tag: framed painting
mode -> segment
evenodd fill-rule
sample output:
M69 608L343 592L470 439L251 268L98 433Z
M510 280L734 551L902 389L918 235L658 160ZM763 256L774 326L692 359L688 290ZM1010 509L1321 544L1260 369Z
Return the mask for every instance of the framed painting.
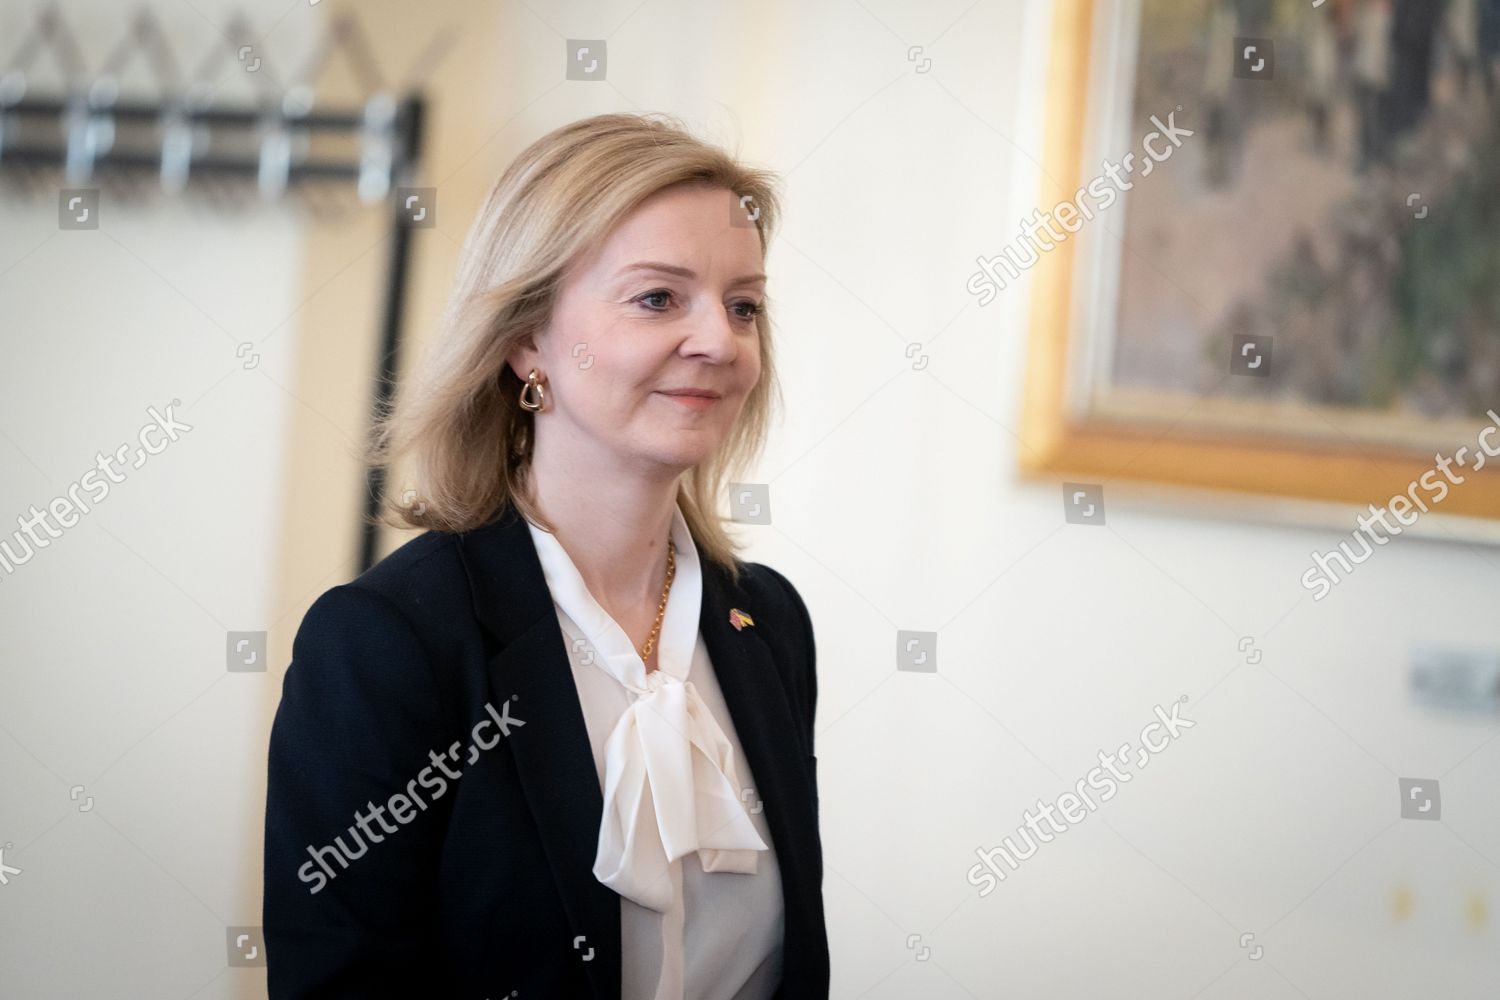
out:
M1040 206L1001 254L980 261L969 291L991 294L1034 266L1021 455L1023 476L1105 484L1201 504L1205 500L1309 523L1346 522L1351 509L1410 507L1427 516L1425 534L1500 542L1500 0L1326 0L1315 4L1249 0L1057 0L1048 75Z

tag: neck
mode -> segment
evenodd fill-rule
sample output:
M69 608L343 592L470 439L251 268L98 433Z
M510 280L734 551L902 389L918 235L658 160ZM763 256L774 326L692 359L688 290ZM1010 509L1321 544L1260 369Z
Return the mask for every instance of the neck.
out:
M555 535L579 571L590 593L607 609L646 606L655 609L660 599L666 570L667 542L672 524L680 475L650 479L630 470L603 467L597 456L570 458L539 447L531 463L529 481L534 500L555 529Z

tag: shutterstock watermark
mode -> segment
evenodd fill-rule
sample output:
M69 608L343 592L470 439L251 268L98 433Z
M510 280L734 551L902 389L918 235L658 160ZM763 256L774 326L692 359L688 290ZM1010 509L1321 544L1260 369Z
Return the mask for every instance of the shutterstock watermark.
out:
M429 750L430 764L405 785L405 791L393 793L383 805L367 801L368 813L356 811L353 823L347 830L351 842L359 845L358 853L344 843L344 836L335 836L333 843L317 848L308 844L306 850L312 858L298 869L298 879L312 886L310 894L317 894L338 874L329 863L330 859L338 862L341 871L368 853L370 845L382 843L386 836L398 832L401 826L393 826L384 819L386 811L403 827L447 792L449 781L457 781L463 774L450 768L449 761L459 761L462 743L455 740L444 754ZM492 749L501 738L510 736L511 728L524 726L525 722L510 715L509 697L498 712L489 702L484 707L486 716L472 727L467 764L475 764L481 751ZM487 741L479 734L489 728L498 728L499 733ZM432 794L425 801L417 790L419 786ZM384 833L377 833L370 825L377 822Z
M1385 507L1377 508L1373 503L1368 505L1368 513L1355 518L1358 527L1350 536L1360 541L1363 554L1356 556L1350 542L1340 542L1338 548L1325 553L1311 552L1313 564L1301 577L1303 588L1315 592L1315 601L1323 599L1341 579L1331 566L1335 562L1341 564L1345 576L1351 574L1354 567L1366 561L1374 551L1370 538L1379 546L1385 545L1405 527L1413 525L1420 515L1447 497L1451 487L1463 484L1466 478L1451 471L1452 466L1466 467L1466 456L1471 455L1476 459L1471 471L1477 472L1483 468L1488 457L1500 457L1500 414L1491 409L1486 412L1492 421L1477 434L1476 448L1471 452L1468 446L1460 447L1451 459L1440 453L1434 456L1435 466L1410 482L1405 491L1392 496ZM1426 503L1418 493L1418 486L1427 493L1434 494ZM1373 530L1375 521L1389 534L1381 535ZM1394 524L1387 520L1388 514L1400 523Z
M91 512L90 502L96 506L108 496L112 485L125 481L124 469L116 470L113 465L124 462L131 445L127 442L108 455L96 451L96 466L82 475L61 495L48 502L45 511L30 504L27 514L18 515L16 519L19 530L11 532L11 538L0 538L0 567L6 575L14 574L17 568L31 561L39 551L61 536L64 530L79 523L80 515ZM149 457L159 454L182 433L194 429L173 417L173 407L182 405L175 398L165 409L164 415L153 406L146 408L151 420L136 433L135 459L129 468L140 469ZM49 516L57 521L58 528L48 521ZM87 502L80 493L85 491L89 494Z
M1017 834L1025 838L1028 849L1023 851L1012 836L1004 837L1001 845L989 849L975 848L980 861L967 871L969 885L981 886L979 897L987 896L1008 875L1001 862L1012 871L1037 852L1041 843L1049 843L1059 834L1086 818L1087 812L1097 810L1099 803L1107 802L1118 793L1119 785L1130 780L1132 775L1121 771L1118 765L1129 763L1129 743L1124 743L1112 753L1098 751L1100 766L1092 769L1075 783L1074 790L1061 793L1052 804L1037 800L1038 815L1033 816L1029 810L1023 812L1024 825L1017 828ZM1135 757L1136 768L1144 768L1152 755L1159 753L1196 723L1179 715L1180 702L1173 702L1169 710L1157 705L1154 710L1157 719L1143 728L1139 736L1141 745ZM1097 804L1085 790L1086 786L1099 793ZM1054 810L1068 822L1060 825L1053 817ZM1051 832L1041 829L1039 824L1044 818ZM1152 738L1158 731L1165 734L1162 739Z
M1133 188L1134 183L1123 176L1132 173L1137 162L1143 165L1140 174L1142 178L1149 176L1157 164L1166 161L1194 131L1175 125L1175 114L1183 109L1179 107L1163 121L1154 113L1149 120L1157 128L1142 139L1143 156L1137 161L1134 153L1127 153L1119 165L1105 158L1102 165L1103 172L1076 191L1072 199L1061 201L1044 215L1039 208L1020 223L1020 235L993 258L977 257L978 270L972 273L966 289L977 296L981 307L993 300L1000 290L1039 260L1041 254L1051 250L1081 229L1084 223L1113 205L1120 194ZM1059 232L1052 226L1054 221L1067 232Z

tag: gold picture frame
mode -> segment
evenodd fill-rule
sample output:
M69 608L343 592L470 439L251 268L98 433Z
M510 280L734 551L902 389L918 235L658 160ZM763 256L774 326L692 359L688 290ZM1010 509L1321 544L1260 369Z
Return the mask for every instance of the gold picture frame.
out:
M1066 240L1038 258L1033 272L1019 456L1020 474L1026 479L1129 483L1157 493L1187 486L1239 502L1265 498L1333 504L1339 510L1371 504L1383 506L1434 467L1433 438L1471 444L1479 427L1469 420L1434 421L1417 432L1394 426L1389 418L1351 409L1134 390L1115 391L1082 407L1069 394L1076 375L1082 256L1078 240ZM1099 110L1090 107L1091 75L1101 67L1094 50L1100 19L1118 16L1116 11L1091 0L1058 0L1054 7L1043 131L1042 204L1061 201L1083 188L1088 129L1098 128ZM1432 512L1500 522L1500 460L1479 471L1469 470ZM1311 423L1327 433L1318 438L1296 433ZM1497 536L1486 526L1480 537L1492 542Z

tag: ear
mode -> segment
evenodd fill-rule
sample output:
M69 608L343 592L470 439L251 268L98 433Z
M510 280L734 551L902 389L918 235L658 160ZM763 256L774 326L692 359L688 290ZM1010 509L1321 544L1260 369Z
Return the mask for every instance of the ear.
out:
M534 368L542 368L540 352L536 345L535 334L528 333L518 339L506 358L506 364L522 383L526 382L530 371Z

